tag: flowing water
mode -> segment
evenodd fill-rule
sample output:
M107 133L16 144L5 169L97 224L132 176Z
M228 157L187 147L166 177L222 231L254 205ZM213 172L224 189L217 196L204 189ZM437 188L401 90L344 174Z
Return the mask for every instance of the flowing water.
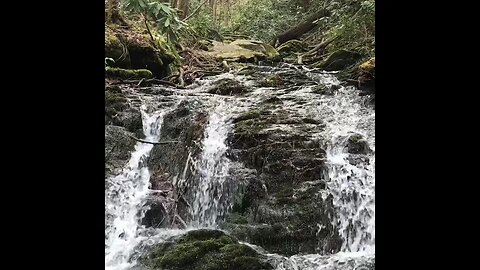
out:
M226 155L228 148L226 143L227 135L232 126L228 124L228 103L223 99L210 115L204 136L203 149L200 160L200 179L196 187L195 197L193 203L192 214L195 226L200 226L211 227L216 224L218 216L222 216L228 207L222 197L225 194L224 189L224 183L228 176L230 162Z
M139 235L140 223L146 209L145 203L149 193L150 175L146 162L153 147L153 144L144 143L138 142L135 147L130 159L120 175L109 179L110 187L106 190L105 197L106 228L105 235L105 269L117 270L124 269L129 269L135 264L130 262L130 258L135 248L143 238ZM143 131L145 136L145 141L155 142L159 140L161 126L163 119L164 111L157 111L149 114L146 110L146 106L142 106Z
M325 139L327 172L317 177L327 180L327 192L333 195L333 202L336 213L333 224L343 241L340 252L332 255L320 254L295 255L288 257L270 253L252 245L266 255L278 270L363 269L374 269L375 243L375 111L365 104L365 98L358 96L357 90L349 87L343 87L333 74L319 72L315 70L304 69L300 71L308 75L311 80L329 87L335 86L332 96L312 94L312 86L300 86L283 94L286 109L296 113L316 118L325 124L325 128L316 135ZM246 98L204 94L214 81L225 78L232 78L250 86L254 86L254 79L244 76L228 73L200 81L187 92L207 106L208 120L204 133L200 154L197 158L189 157L181 180L185 180L186 170L190 163L197 171L197 180L189 188L195 191L189 212L193 219L188 224L188 229L203 227L215 227L231 209L234 189L230 189L232 178L230 169L233 165L228 156L229 147L227 141L228 134L233 131L232 119L239 114L255 107L258 103L271 97L272 93L278 94L282 91L273 92L257 86ZM154 244L168 236L181 234L183 230L156 229L147 236L144 227L140 225L142 217L147 209L146 202L150 192L149 185L150 174L145 162L153 148L153 144L137 143L129 161L121 174L110 179L111 185L106 191L105 199L106 215L105 268L113 270L133 269L136 264L134 257L135 251L142 243ZM161 126L166 109L148 113L142 110L145 140L150 141L161 141ZM349 153L348 148L349 138L353 135L360 135L369 147L364 154ZM282 68L265 68L270 73L280 73L288 70L292 67Z

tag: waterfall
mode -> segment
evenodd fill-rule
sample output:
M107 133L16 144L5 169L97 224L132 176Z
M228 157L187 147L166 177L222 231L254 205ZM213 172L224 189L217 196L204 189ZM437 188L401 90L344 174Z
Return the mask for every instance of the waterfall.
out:
M290 88L258 87L247 77L229 73L205 79L185 90L185 97L201 104L198 108L206 109L206 124L199 134L204 136L195 145L199 147L199 151L188 150L188 157L180 156L173 183L188 187L188 206L186 210L191 218L187 220L188 230L198 228L215 228L232 207L232 199L236 190L230 187L236 183L232 170L238 164L231 160L227 136L235 132L232 120L241 113L250 110L262 102L276 98L282 101L282 105L270 110L273 115L282 113L315 120L309 122L315 133L308 136L321 138L325 152L325 173L314 177L316 181L325 181L327 189L320 191L332 195L335 213L332 224L342 241L341 251L335 254L307 254L288 256L270 254L264 250L259 251L268 257L277 270L352 270L373 269L375 255L375 111L364 104L364 97L359 97L356 89L342 86L333 74L304 69L299 71L307 75L311 80L335 89L332 94L314 94L311 86L304 85ZM153 245L170 236L169 228L151 229L148 234L140 223L148 207L150 174L147 163L153 145L138 142L122 173L107 180L110 184L105 193L105 268L110 270L135 269L139 245ZM223 78L234 79L254 87L246 96L222 96L206 93L215 81ZM143 129L146 141L159 141L164 117L168 110L148 112L144 104L142 108ZM288 118L278 122L272 122L270 128L295 130L296 126L287 124ZM352 138L363 143L358 151L351 151ZM267 69L272 73L289 72L288 67ZM181 229L171 233L177 235L186 231Z
M375 241L375 180L374 127L375 115L373 110L361 105L360 98L355 94L354 89L341 87L332 98L320 100L320 105L324 112L322 117L327 124L325 133L329 140L327 144L328 188L333 195L337 216L337 228L343 240L342 251L349 252L355 252L366 251L374 253ZM365 153L360 154L348 153L348 142L352 135L364 140Z
M228 148L226 144L227 136L232 127L228 122L230 118L228 107L225 100L221 100L210 115L204 136L203 149L200 159L199 166L199 181L194 188L194 198L192 212L194 226L203 226L210 227L215 225L218 217L223 215L229 206L227 201L224 200L224 184L228 176L230 163L226 155Z
M340 82L331 74L310 74L310 76L328 86L337 86L337 91L332 95L325 95L311 103L317 108L310 112L326 124L325 130L319 135L326 140L327 171L324 176L327 181L328 192L333 195L333 204L337 213L333 224L338 231L343 241L341 252L331 255L310 254L285 257L274 254L268 254L276 263L276 270L363 270L374 269L375 245L375 111L363 104L362 97L359 97L354 88L340 86ZM348 139L359 134L369 148L362 154L353 154L348 152ZM291 95L303 94L307 100L309 95L299 90Z
M106 217L105 218L106 225L105 238L105 269L114 270L129 269L135 264L129 261L129 260L135 248L142 239L139 232L141 220L144 214L145 209L144 205L149 193L149 184L150 175L146 162L154 145L138 142L135 146L130 159L120 175L113 177L109 179L110 185L106 191L105 200ZM163 120L164 111L158 111L148 115L145 105L142 109L143 132L145 136L145 140L154 142L159 140L160 136L160 131Z

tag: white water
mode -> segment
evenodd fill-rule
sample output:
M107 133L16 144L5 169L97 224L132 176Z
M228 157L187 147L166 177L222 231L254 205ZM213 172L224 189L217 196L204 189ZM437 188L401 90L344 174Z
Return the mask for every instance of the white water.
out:
M352 88L340 87L333 97L321 99L319 106L323 111L322 118L327 124L325 135L330 140L327 145L328 183L329 190L333 195L338 220L336 225L343 240L342 251L347 252L359 252L363 251L374 254L375 250L375 147L374 128L375 112L361 104L361 100ZM372 153L367 154L366 159L361 159L353 164L351 159L356 157L348 153L346 146L348 137L354 134L360 134L367 141Z
M375 255L375 134L374 130L375 112L361 104L361 100L353 89L341 87L333 96L312 94L310 87L304 87L283 95L306 100L305 104L292 106L285 100L286 109L307 115L313 115L326 124L325 130L319 135L327 139L326 144L328 173L324 176L328 182L328 192L334 195L334 204L337 214L334 225L344 241L341 252L331 255L310 254L287 257L274 254L265 254L273 260L277 270L318 270L351 269L362 270L364 262L371 262ZM231 204L226 197L225 186L229 176L230 161L226 156L228 150L227 137L232 128L231 119L238 112L244 110L241 106L250 107L256 102L268 96L268 90L258 88L248 96L250 100L242 101L236 97L230 98L206 95L205 100L212 105L204 135L201 154L197 160L189 156L181 181L185 181L185 171L190 162L199 174L198 183L191 187L196 193L190 210L193 217L190 229L197 227L215 227L219 219L230 210ZM174 230L160 229L149 237L145 236L139 224L145 210L144 204L149 192L149 172L141 161L147 158L153 145L138 143L131 159L121 175L111 179L112 185L106 196L106 217L105 268L111 270L133 269L135 261L130 259L139 243L154 244L172 235L180 234L186 230ZM368 155L369 161L362 161L352 164L350 154L346 152L345 145L349 135L360 134L367 140L372 152ZM159 131L163 114L159 112L151 116L144 113L144 129L146 140L157 141L160 136ZM328 85L339 85L334 75L311 73L311 77ZM220 79L225 77L237 79L245 82L245 78L229 74L222 74L215 79ZM206 83L193 91L199 93L209 87L211 80L206 80Z
M215 109L211 113L204 133L203 150L200 158L199 171L200 174L199 181L195 188L194 200L192 206L193 226L207 227L211 227L215 225L218 217L224 215L230 206L228 201L223 200L224 193L224 184L229 174L230 160L225 156L228 149L226 143L228 132L233 128L229 121L231 119L230 108L223 98L217 104Z
M135 147L130 159L120 175L109 179L110 185L106 191L105 202L106 213L105 252L105 270L118 270L129 269L135 265L135 262L130 262L129 260L135 248L144 238L140 233L140 223L146 209L143 207L149 193L149 184L150 174L146 162L154 145L138 142ZM159 140L160 136L160 130L163 119L164 111L155 112L151 115L147 114L145 107L142 107L142 113L143 127L146 141L154 142Z
M311 94L308 86L288 94L289 95L304 98L310 106L303 106L298 110L318 116L316 118L326 124L325 130L319 135L326 140L327 165L328 169L326 176L328 190L333 196L333 202L336 212L335 226L343 240L341 252L331 255L310 254L306 255L295 255L287 258L278 255L268 254L276 263L276 270L326 270L349 269L361 270L366 269L365 264L374 264L375 252L375 116L374 110L365 106L355 89L348 87L339 87L332 96L322 94L320 98ZM354 134L360 134L367 142L372 152L367 155L367 160L361 159L354 163L350 160L356 156L348 153L346 147L348 137ZM331 74L323 74L309 73L310 76L328 86L339 85L339 81ZM306 108L311 106L314 110Z

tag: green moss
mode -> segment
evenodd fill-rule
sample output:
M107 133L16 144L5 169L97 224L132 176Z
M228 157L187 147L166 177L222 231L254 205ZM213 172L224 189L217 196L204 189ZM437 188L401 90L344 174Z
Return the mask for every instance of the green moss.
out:
M241 83L236 80L230 79L224 79L217 81L214 86L207 92L212 94L227 95L236 95L243 94L249 91L249 89Z
M257 270L268 269L272 269L272 267L268 264L264 262L259 261L257 258L253 257L246 256L242 256L240 257L236 257L233 261L233 265L235 265L234 269L239 270Z
M262 261L256 251L246 245L240 244L233 238L220 231L212 230L199 230L195 231L191 231L176 241L165 244L161 244L155 248L147 257L142 260L144 264L148 267L156 269L165 269L178 270L182 269L203 270L251 269L265 270L272 269L270 265Z
M274 60L278 59L280 55L279 53L274 47L270 45L265 43L263 46L265 48L265 52L268 58Z
M147 78L151 78L153 77L152 72L146 69L126 69L118 68L106 67L105 72L106 76L112 77L116 77L126 79L136 79Z
M201 241L209 239L218 239L224 237L228 237L224 232L217 230L200 229L198 230L190 231L185 235L181 238L180 242L197 241Z
M180 267L193 264L199 259L206 254L210 252L214 252L219 250L225 244L219 241L212 239L204 241L196 241L191 243L187 243L181 244L177 246L172 250L166 253L159 261L159 265L165 267Z
M249 256L255 256L256 252L250 247L245 245L239 244L230 244L226 245L220 249L220 252L229 256L230 257Z
M241 215L238 213L232 213L228 216L227 221L227 222L237 224L247 224L248 222L247 218L245 216Z
M107 91L105 93L105 103L106 105L110 105L118 103L124 103L128 101L125 97L121 96L111 92Z
M308 49L308 45L305 43L299 40L291 40L284 43L277 48L277 50L280 54L285 55L296 52L306 52Z
M245 120L240 122L236 124L235 128L237 133L244 135L251 134L256 134L263 130L267 126L266 123L258 121L258 119L248 119L250 120Z

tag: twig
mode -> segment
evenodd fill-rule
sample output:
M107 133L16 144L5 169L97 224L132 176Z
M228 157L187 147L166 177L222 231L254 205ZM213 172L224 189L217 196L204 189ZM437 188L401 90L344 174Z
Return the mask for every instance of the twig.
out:
M158 145L169 144L173 143L177 143L180 141L171 141L155 142L151 142L139 139L133 136L130 135L128 136L136 141L149 144Z
M144 19L145 24L148 32L150 36L154 47L158 49L155 43L155 41L148 25L147 18L145 15L145 14L142 13L142 15Z
M200 4L192 13L183 20L185 22L198 12L202 6L208 2L208 0L206 0Z
M174 217L174 222L176 218L184 228L187 228L187 224L186 223L179 215L175 214Z

